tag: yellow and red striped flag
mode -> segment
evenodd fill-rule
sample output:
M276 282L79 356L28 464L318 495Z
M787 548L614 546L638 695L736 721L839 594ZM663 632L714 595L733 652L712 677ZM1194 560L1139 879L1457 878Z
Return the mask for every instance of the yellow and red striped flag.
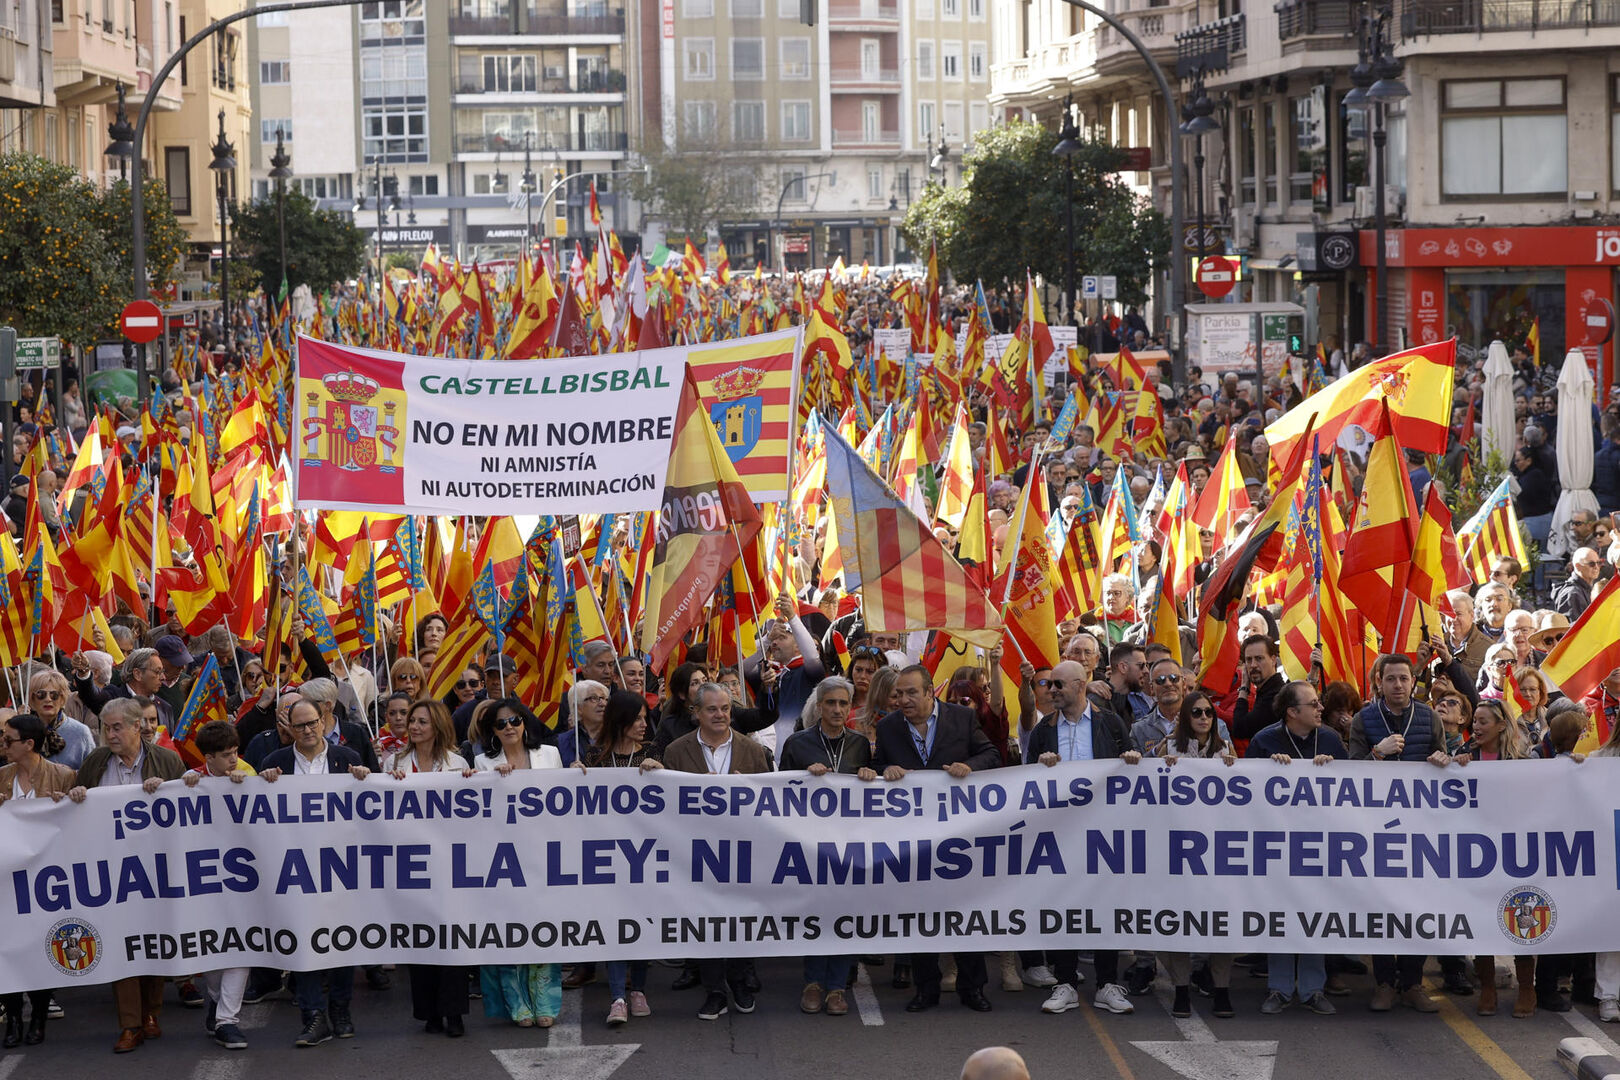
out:
M1491 566L1499 558L1510 556L1518 560L1521 566L1527 568L1531 565L1524 545L1509 489L1509 478L1504 478L1491 495L1484 500L1476 513L1457 534L1457 540L1463 549L1464 568L1476 584L1483 584L1490 579Z
M936 519L959 531L973 494L974 480L974 464L970 441L968 417L965 405L958 403L946 454L945 470L942 476Z
M1199 527L1213 532L1218 543L1223 543L1231 537L1234 524L1238 518L1251 509L1243 476L1237 460L1236 435L1228 436L1226 444L1192 510L1191 517Z

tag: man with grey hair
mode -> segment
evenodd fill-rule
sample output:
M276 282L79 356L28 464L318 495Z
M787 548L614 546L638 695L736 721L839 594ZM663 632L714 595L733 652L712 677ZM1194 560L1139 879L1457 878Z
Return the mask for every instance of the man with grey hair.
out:
M347 746L359 756L361 765L374 773L380 770L370 733L363 725L346 719L338 712L339 690L338 684L330 678L308 679L297 688L301 698L314 704L320 709L324 735L332 745Z
M1477 683L1479 670L1483 663L1486 652L1494 642L1476 625L1474 601L1465 590L1457 589L1446 594L1452 610L1452 615L1441 615L1446 644L1467 675L1470 683Z

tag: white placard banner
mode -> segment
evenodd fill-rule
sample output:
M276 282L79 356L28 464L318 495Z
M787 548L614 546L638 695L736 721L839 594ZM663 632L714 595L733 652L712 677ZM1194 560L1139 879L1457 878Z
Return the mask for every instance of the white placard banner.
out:
M775 412L789 413L801 333L796 329L729 341L634 352L538 360L470 361L385 352L300 337L297 350L297 396L292 403L296 465L296 501L302 507L400 513L503 515L657 511L662 497L681 383L689 363L717 382L716 362L730 371L726 385L736 391L716 406L733 429L727 445L734 462L754 451L786 458L787 434L771 432Z
M959 782L940 772L914 772L895 783L789 773L740 778L612 770L415 775L401 782L382 775L170 782L150 796L133 786L91 789L84 803L14 800L1 807L0 992L251 965L301 970L380 962L455 964L1118 946L1192 951L1432 954L1569 953L1620 949L1616 838L1620 806L1620 761L1476 763L1467 767L1373 763L1080 763L976 773Z

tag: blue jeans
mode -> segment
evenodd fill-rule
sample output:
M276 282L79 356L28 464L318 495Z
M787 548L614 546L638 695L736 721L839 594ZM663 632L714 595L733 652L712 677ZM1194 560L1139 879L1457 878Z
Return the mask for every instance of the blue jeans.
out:
M843 990L849 977L849 971L855 959L850 956L815 956L805 957L803 963L805 984L815 983L821 985L824 990Z
M296 972L293 976L295 997L303 1014L307 1015L332 1009L347 1010L352 999L353 989L353 966L344 966L320 971Z
M629 990L644 991L649 965L647 961L609 961L607 965L607 977L611 1000L625 999L627 995L627 980Z
M1321 954L1268 954L1268 990L1281 993L1286 996L1297 992L1298 999L1303 1001L1322 991L1325 984L1325 956Z

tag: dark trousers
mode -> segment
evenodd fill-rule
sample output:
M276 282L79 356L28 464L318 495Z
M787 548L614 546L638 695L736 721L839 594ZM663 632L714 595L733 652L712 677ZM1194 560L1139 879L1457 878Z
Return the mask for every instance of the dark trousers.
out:
M51 991L47 990L27 991L27 997L31 1007L31 1020L35 1026L43 1027L46 1022ZM23 1023L24 993L20 991L0 996L0 1005L3 1005L9 1020L14 1020L19 1024Z
M706 992L726 994L729 987L741 986L747 966L743 960L735 959L708 959L696 961L701 983Z
M313 1013L335 1011L341 1014L348 1012L352 999L354 974L352 966L343 966L319 971L297 972L292 975L294 995L305 1019Z
M1054 978L1077 989L1079 984L1078 962L1079 950L1054 950L1049 952L1052 961ZM1119 951L1096 949L1094 954L1097 988L1119 981Z
M1399 993L1421 985L1425 956L1373 956L1372 963L1375 982L1379 985L1392 985Z
M409 971L413 1016L416 1020L427 1021L454 1016L465 1016L469 1011L469 981L466 967L410 964Z
M969 991L983 991L987 981L987 972L984 953L954 953L957 966L956 988L959 995ZM942 978L938 953L918 953L911 956L914 983L919 994L938 995Z

